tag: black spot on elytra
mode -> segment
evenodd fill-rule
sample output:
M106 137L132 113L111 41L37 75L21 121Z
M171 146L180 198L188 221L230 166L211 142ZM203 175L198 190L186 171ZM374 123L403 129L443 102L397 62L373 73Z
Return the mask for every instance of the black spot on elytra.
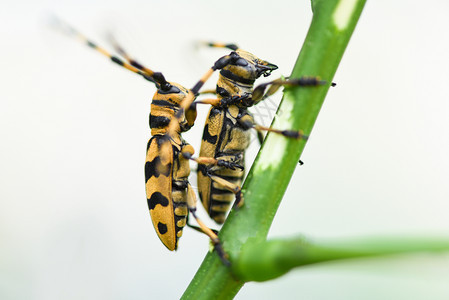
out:
M167 177L170 176L171 164L172 163L168 163L167 165L162 164L161 159L158 155L151 161L147 161L145 164L145 182L146 182L152 177L158 177L161 175L163 175Z
M207 167L203 164L198 164L198 172L200 172L203 174L201 175L207 176Z
M164 234L167 232L167 225L163 223L159 222L157 226L158 228L159 233L163 235Z
M147 151L148 151L150 147L152 142L155 141L156 141L157 147L160 148L161 148L163 144L167 142L170 143L170 137L165 135L153 135L155 136L151 137L147 144ZM160 150L159 148L158 151ZM151 118L151 115L150 116Z
M164 207L167 207L169 204L169 200L159 192L154 192L149 199L147 199L149 209L151 210L155 208L157 204L159 204Z
M203 135L202 139L212 144L215 144L217 141L218 136L216 135L211 135L209 132L209 124L205 124L207 125L204 127Z

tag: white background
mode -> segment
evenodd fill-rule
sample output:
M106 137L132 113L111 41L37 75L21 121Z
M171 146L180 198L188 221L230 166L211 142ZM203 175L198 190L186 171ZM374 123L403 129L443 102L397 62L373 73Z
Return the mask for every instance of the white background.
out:
M100 44L106 45L105 32L112 31L126 48L148 66L164 73L167 79L191 87L218 57L229 52L221 49L194 49L191 42L199 40L234 42L281 67L272 76L289 75L307 31L311 18L310 1L175 1L163 4L155 1L2 1L0 13L0 139L0 299L176 299L181 296L208 249L208 238L187 228L176 253L169 252L159 241L150 222L144 189L143 168L146 144L149 137L148 118L151 97L156 90L151 84L120 68L86 47L46 27L47 14L53 12L65 19ZM302 157L305 165L297 169L271 229L270 237L285 237L301 234L311 237L328 238L381 235L449 234L449 162L448 105L449 2L443 0L415 1L379 1L368 2L334 79L339 85L330 91ZM244 286L237 299L449 299L449 255L418 255L406 258L337 263L298 269L279 279L264 283L251 283ZM197 125L184 137L198 149L206 110L201 110ZM253 158L259 147L253 142L248 155Z

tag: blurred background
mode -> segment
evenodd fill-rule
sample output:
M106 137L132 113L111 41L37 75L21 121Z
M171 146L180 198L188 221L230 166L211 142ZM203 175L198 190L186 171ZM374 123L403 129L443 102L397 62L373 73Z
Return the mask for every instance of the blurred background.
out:
M222 49L195 49L194 42L200 40L233 42L280 67L271 77L289 75L306 34L312 15L309 1L144 1L2 1L0 13L0 38L2 58L0 62L0 299L177 299L182 295L209 248L208 238L190 229L185 229L178 252L169 252L158 239L151 223L145 198L143 169L146 145L150 136L148 117L154 85L115 65L94 51L50 28L47 21L52 13L66 20L97 43L108 47L106 34L111 31L128 51L149 67L163 72L167 79L191 87L217 58L229 52ZM330 90L302 158L305 164L297 169L273 223L270 237L286 237L302 234L312 238L343 238L360 236L433 234L449 235L449 166L448 101L449 1L430 0L425 3L421 1L368 1L335 77L338 86ZM344 262L297 269L278 279L264 283L248 283L236 296L240 299L449 299L449 255L423 255L397 258ZM205 106L200 112L196 126L183 137L198 150L207 110ZM268 123L279 96L254 111L261 122ZM247 156L254 158L258 150L257 143L252 143ZM212 227L217 228L201 210L200 215ZM215 87L216 76L205 87ZM190 179L195 186L196 178L193 173Z

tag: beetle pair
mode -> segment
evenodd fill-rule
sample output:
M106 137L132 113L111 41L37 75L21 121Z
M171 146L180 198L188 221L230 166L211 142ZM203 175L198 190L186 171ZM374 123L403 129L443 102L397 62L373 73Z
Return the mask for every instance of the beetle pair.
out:
M111 54L86 38L67 24L59 21L59 25L68 33L75 36L92 48L111 59L115 63L142 76L156 85L157 89L151 104L150 123L152 138L148 141L145 169L146 194L153 225L160 239L169 250L175 250L190 212L197 221L201 231L208 235L223 262L228 263L227 257L215 232L208 228L196 215L196 196L188 180L190 172L189 159L198 162L198 186L200 198L209 215L218 223L223 223L235 195L237 207L243 205L240 186L244 175L244 152L250 141L249 129L271 131L293 138L307 138L299 132L291 130L277 130L257 125L247 109L274 93L282 86L314 86L326 83L317 78L279 79L254 87L254 81L262 75L268 76L277 66L260 59L232 44L208 44L213 47L224 47L234 50L228 55L224 56L217 61L191 90L187 89L176 83L166 81L162 73L152 71L131 58L122 48L115 44L115 49L125 60ZM194 150L180 135L192 127L196 118L196 105L199 103L212 105L205 125L199 157L193 158ZM194 101L200 89L216 69L220 71L216 92L217 98Z

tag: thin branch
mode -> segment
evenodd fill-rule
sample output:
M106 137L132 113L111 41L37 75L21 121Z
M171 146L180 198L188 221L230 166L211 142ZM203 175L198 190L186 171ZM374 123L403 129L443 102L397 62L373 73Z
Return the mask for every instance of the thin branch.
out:
M282 240L274 240L257 243L248 243L244 245L238 258L233 264L233 270L238 277L245 281L265 281L279 277L296 267L330 261L391 255L400 254L407 254L421 252L436 252L449 251L449 237L407 237L399 236L395 237L362 238L346 240L342 239L331 241L310 241L302 237Z

